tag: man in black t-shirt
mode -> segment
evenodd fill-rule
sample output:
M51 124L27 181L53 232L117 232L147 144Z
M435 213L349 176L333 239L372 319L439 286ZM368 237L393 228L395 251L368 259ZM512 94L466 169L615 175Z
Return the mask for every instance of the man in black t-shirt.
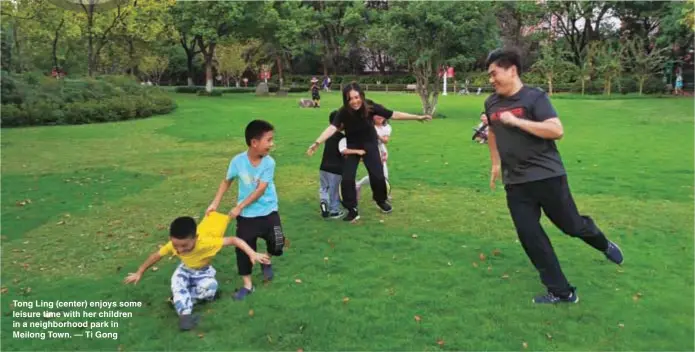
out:
M616 244L608 240L590 217L580 215L570 192L565 170L555 142L563 136L563 127L545 92L523 85L520 76L520 56L513 50L495 50L489 56L486 63L491 83L496 91L487 98L481 119L489 124L488 141L492 164L490 186L494 189L496 179L501 175L506 190L508 207L521 244L531 261L539 272L541 280L549 293L534 298L533 303L578 302L578 297L563 273L549 239L540 223L541 209L552 222L566 234L578 238L603 253L610 260L617 264L624 262L622 252Z

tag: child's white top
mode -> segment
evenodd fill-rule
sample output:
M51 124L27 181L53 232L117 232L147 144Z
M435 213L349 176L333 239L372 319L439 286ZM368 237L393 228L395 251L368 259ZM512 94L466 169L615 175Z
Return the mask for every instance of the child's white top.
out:
M344 152L347 148L346 139L344 136L339 142L338 149L339 147L339 152L342 154L344 154Z
M391 133L392 133L392 129L391 125L387 124L386 125L376 126L375 127L376 130L379 137L390 137ZM382 154L388 154L387 149L385 144L379 140L378 145L379 149Z

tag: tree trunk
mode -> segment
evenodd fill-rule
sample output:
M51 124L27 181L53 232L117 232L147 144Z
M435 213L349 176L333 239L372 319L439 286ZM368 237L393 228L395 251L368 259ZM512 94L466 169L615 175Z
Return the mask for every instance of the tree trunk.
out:
M21 48L19 40L18 31L17 29L18 25L15 20L15 22L12 27L12 31L13 35L15 50L16 48L17 66L17 73L22 73L23 71L23 63L21 51Z
M639 80L639 95L641 96L643 93L643 89L644 83L646 79L645 77L640 77Z
M206 72L206 92L211 93L213 88L213 77L212 58L206 56L205 60Z
M93 76L95 68L94 66L95 62L94 58L93 37L93 19L95 3L91 2L85 7L83 4L83 9L85 10L87 17L87 26L88 48L88 76L91 77Z
M581 94L584 95L585 95L585 80L583 79L581 79Z
M237 78L235 81L235 87L238 88L240 87L240 82Z
M552 84L553 79L553 75L551 74L550 74L547 76L548 80L548 84L549 96L552 96L553 94L553 82Z
M282 61L280 57L280 55L276 55L276 63L278 70L278 76L279 82L283 83L283 72Z
M59 38L59 34L60 30L64 24L64 18L62 18L60 23L58 27L54 32L55 34L54 39L52 45L52 55L53 67L58 67L57 50L57 46Z
M193 78L192 78L189 73L189 77L187 79L187 85L190 86L194 86Z

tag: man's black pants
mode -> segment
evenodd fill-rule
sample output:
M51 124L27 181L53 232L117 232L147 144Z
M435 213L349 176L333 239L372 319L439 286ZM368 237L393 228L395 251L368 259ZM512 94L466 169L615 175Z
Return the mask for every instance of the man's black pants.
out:
M539 272L542 283L547 287L549 292L561 297L565 297L573 290L562 271L556 255L549 239L540 223L541 209L552 222L556 226L566 234L581 239L594 248L603 252L608 248L608 242L605 236L590 217L580 215L570 192L567 177L563 175L547 179L519 184L506 185L507 203L520 241L528 257Z

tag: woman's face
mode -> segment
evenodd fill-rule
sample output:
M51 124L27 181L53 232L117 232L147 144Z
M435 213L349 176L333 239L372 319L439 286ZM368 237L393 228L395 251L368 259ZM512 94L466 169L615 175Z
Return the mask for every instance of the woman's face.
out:
M354 110L359 110L362 106L362 102L363 104L360 94L355 90L351 90L348 94L348 103L350 107Z

